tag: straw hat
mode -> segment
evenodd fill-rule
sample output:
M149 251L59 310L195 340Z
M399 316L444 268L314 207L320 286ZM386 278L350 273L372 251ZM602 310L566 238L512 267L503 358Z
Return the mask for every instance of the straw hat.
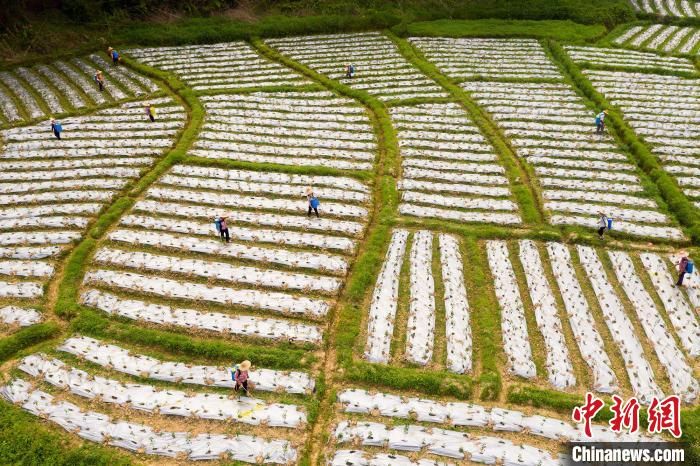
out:
M311 187L307 187L306 189L306 193L307 195L312 194L313 191Z
M250 361L246 360L245 360L239 364L239 369L242 371L247 371L250 369L251 365Z

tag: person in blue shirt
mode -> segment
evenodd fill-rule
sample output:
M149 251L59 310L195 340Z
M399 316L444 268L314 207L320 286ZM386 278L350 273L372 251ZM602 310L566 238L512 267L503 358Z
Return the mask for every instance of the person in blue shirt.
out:
M111 47L108 48L108 53L111 59L112 59L113 65L118 65L120 57L118 52L114 49Z
M308 212L307 216L311 216L311 212L314 211L317 217L319 217L318 207L320 203L318 199L313 192L312 188L308 187L306 191L306 195L308 202Z
M61 123L52 118L51 121L51 130L55 137L60 140L61 138L62 127Z

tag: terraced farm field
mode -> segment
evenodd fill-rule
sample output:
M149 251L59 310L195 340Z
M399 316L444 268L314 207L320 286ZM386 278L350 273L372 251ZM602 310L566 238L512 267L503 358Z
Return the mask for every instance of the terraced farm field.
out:
M125 48L121 64L112 65L102 51L6 68L0 74L0 410L39 432L66 440L66 445L136 464L230 463L347 465L564 464L567 441L643 442L675 439L667 432L615 432L605 414L594 420L590 437L571 414L590 392L610 406L614 397L635 398L645 407L672 394L680 397L688 450L698 449L697 415L700 344L700 279L694 270L676 287L682 257L696 258L700 239L700 80L692 27L632 25L612 41L620 47L519 38L402 37L388 31L292 36L213 44ZM694 2L633 3L641 10L690 17ZM247 359L251 391L238 390L232 371ZM596 131L595 117L605 110L605 127ZM611 227L598 231L601 214L611 219ZM91 76L104 70L104 90ZM63 132L52 133L57 119Z

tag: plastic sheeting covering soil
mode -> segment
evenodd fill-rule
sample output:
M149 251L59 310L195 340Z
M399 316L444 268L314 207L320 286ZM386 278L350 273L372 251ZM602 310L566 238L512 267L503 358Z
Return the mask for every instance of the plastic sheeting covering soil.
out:
M494 278L494 286L501 310L501 326L503 334L504 349L508 358L509 367L511 372L521 377L532 378L536 376L536 370L531 351L524 308L510 259L506 241L487 241L487 248L488 261Z
M178 362L164 362L152 357L134 353L115 345L107 344L95 339L83 336L69 338L57 349L86 359L92 362L111 369L136 376L181 383L233 388L235 384L231 376L232 369L213 366L195 365ZM261 391L281 391L298 394L310 393L314 388L314 381L306 373L291 371L287 372L267 369L257 369L249 371L249 378L255 385L255 389Z
M661 391L655 381L653 372L645 357L643 349L639 340L636 336L631 322L625 313L623 306L613 287L609 282L602 264L594 249L586 246L578 246L577 249L580 261L590 281L597 298L608 328L624 359L626 368L635 396L643 403L650 403L652 397L662 397Z
M37 311L33 309L22 308L15 306L7 306L0 308L0 324L27 326L40 322L42 318L41 314Z
M523 239L520 243L520 261L523 267L538 327L543 337L546 349L546 363L550 384L557 388L562 389L575 385L576 381L558 313L557 304L547 280L537 246L533 241Z
M85 412L75 405L67 402L55 401L50 394L32 388L28 383L20 379L16 379L0 389L0 396L34 414L40 416L89 441L100 443L105 442L110 445L136 452L141 451L147 454L171 457L183 457L194 461L218 459L223 455L229 455L230 459L252 463L262 462L280 464L289 464L296 461L297 455L295 448L286 440L265 440L254 436L244 435L229 436L214 434L191 435L184 432L157 431L145 425L121 421L113 421L109 416L93 411Z
M91 399L98 399L106 403L113 403L139 410L168 415L237 422L253 425L264 424L273 427L281 427L296 428L306 423L306 415L293 405L281 404L270 404L253 398L243 397L233 399L221 394L207 393L188 394L178 390L158 390L154 386L142 384L127 384L97 376L90 376L87 372L66 366L62 361L35 354L24 358L18 368L35 377L42 377L48 382L55 386L66 389L79 396Z
M434 455L457 459L464 459L478 463L493 464L499 461L505 464L513 464L533 466L561 465L559 458L553 458L549 452L524 444L516 444L504 438L484 436L473 436L465 433L436 428L430 428L414 425L391 427L375 422L352 423L344 420L336 428L334 434L339 443L350 442L360 443L364 446L388 447L389 449L413 452L426 451Z
M596 326L595 321L574 270L570 252L566 245L549 241L547 248L554 276L556 280L564 303L575 340L583 358L591 369L593 377L593 386L596 391L607 393L617 392L618 388L617 378L611 367L611 362L605 350L602 338Z
M339 393L338 398L346 413L373 414L394 418L413 419L421 422L444 423L454 426L482 428L498 431L529 433L531 435L564 442L568 441L627 442L650 441L654 438L640 434L616 433L610 430L608 425L592 424L592 438L587 439L581 424L573 424L569 421L538 415L529 416L519 411L500 408L488 408L467 402L447 402L381 393L371 393L362 389L349 389Z
M107 313L117 315L135 320L163 325L171 325L184 328L204 330L235 335L244 335L263 338L319 343L321 339L321 329L314 325L276 319L253 316L237 316L214 312L207 313L189 309L183 309L136 300L127 300L108 293L93 289L89 289L81 295L81 302Z
M617 251L609 251L608 253L618 278L637 314L640 323L648 339L665 369L672 386L673 393L682 396L685 401L691 402L696 399L700 388L693 375L693 370L676 344L672 335L668 330L651 296L646 290L641 280L637 274L630 256L626 253Z
M399 277L408 238L408 231L402 230L394 230L385 260L375 286L370 307L368 321L368 333L365 356L370 362L387 363L390 357L390 347L394 329L394 321L398 305Z

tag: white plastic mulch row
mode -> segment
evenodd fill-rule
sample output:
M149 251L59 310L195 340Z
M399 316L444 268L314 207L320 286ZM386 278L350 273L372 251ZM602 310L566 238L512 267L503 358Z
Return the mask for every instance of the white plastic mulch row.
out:
M165 272L210 278L235 283L251 285L258 287L268 287L295 290L306 290L329 294L335 294L341 286L340 280L331 277L307 275L282 271L270 270L248 266L238 266L216 261L195 259L185 259L175 256L158 255L145 252L128 251L104 247L95 254L94 260L96 263L156 272Z
M228 225L229 230L232 241L258 242L268 244L293 246L327 250L334 252L352 253L355 249L355 241L350 238L303 232L277 230L268 228L260 228ZM186 234L212 237L212 225L210 221L187 220L170 217L165 221L161 218L143 215L125 215L120 222L123 227L138 227L153 232L158 230ZM324 266L328 268L328 262Z
M157 92L160 88L152 81L123 66L115 67L109 65L100 55L91 55L89 59L75 58L67 62L57 61L50 65L39 65L32 68L20 67L0 73L0 81L16 98L30 119L45 118L49 116L67 112L71 108L64 108L62 100L67 102L74 109L84 108L87 104L84 96L88 96L95 104L102 104L111 99L117 101ZM21 116L8 94L7 99L3 98L2 113L9 122L21 120ZM98 70L102 71L105 78L105 90L100 92L93 76Z
M21 105L25 110L29 118L33 119L42 117L44 114L36 100L27 88L10 72L5 71L0 73L0 82L5 85L6 88L11 90L15 94Z
M148 198L164 201L182 201L207 205L212 212L212 218L216 213L225 214L230 209L253 209L296 212L305 216L308 205L304 192L305 186L299 186L299 193L295 198L278 196L274 198L264 197L262 192L257 196L252 196L245 193L232 194L232 192L227 193L177 189L160 186L155 186L146 193ZM329 201L320 201L321 205L318 209L326 215L334 217L366 218L368 214L367 208L361 206ZM323 200L323 187L313 192Z
M458 241L454 236L443 234L438 236L442 277L444 288L444 297L447 349L447 369L456 373L467 373L472 371L472 336L469 321L469 305L467 299L462 259Z
M422 205L404 201L399 206L399 212L403 215L428 218L438 218L460 222L471 223L492 223L508 225L516 225L521 223L521 219L519 215L510 213L499 213L455 210L446 208ZM444 202L450 202L450 199L445 199Z
M426 58L437 65L443 73L456 79L481 78L560 79L562 75L546 55L541 45L533 39L440 38L424 37L408 38L411 43L419 48Z
M36 125L12 128L0 132L4 143L0 156L0 256L6 260L0 261L0 281L3 276L32 277L48 280L54 269L51 259L62 251L59 245L74 242L83 235L73 228L83 229L117 194L119 189L142 174L172 143L174 134L184 125L185 115L181 107L174 105L170 99L159 98L152 101L162 112L155 123L149 121L144 112L145 101L126 103L118 107L98 111L89 115L69 117L62 121L64 131L61 140L54 138L48 120ZM29 282L25 288L19 283L5 284L3 295L20 298L37 296L37 288L41 291L41 283ZM131 151L138 151L140 156L127 157ZM44 246L32 249L31 244Z
M190 165L178 165L173 167L171 173L190 177L207 178L218 178L232 182L267 183L273 183L291 185L302 185L298 189L303 189L303 186L323 186L336 189L332 192L347 191L343 196L353 196L351 197L338 197L339 199L368 200L368 197L357 193L370 193L370 188L361 181L349 177L302 175L290 174L268 171L255 171L202 167Z
M614 229L635 235L680 239L684 238L681 231L671 224L671 220L657 210L656 202L643 196L643 189L635 167L622 153L612 138L608 134L596 135L593 123L594 115L586 107L571 87L566 84L524 83L505 83L477 81L461 84L478 102L488 110L509 138L517 153L533 165L545 199L545 208L552 212L551 220L552 224L576 224L596 228L600 211L614 219Z
M196 435L180 432L157 431L146 425L117 420L113 421L109 416L93 411L85 412L75 405L64 401L55 401L52 395L39 390L33 390L30 384L20 379L15 379L0 389L0 396L37 416L43 417L86 440L98 443L106 442L110 445L132 451L141 451L149 455L157 455L171 457L185 457L191 460L210 460L219 459L223 455L229 455L230 459L253 463L263 462L281 464L293 463L296 459L296 449L286 440L264 440L250 435L238 435L231 437L225 435L204 433Z
M625 313L623 305L609 281L600 259L594 249L586 246L578 246L577 249L580 261L589 279L597 298L606 323L614 341L620 349L631 384L636 397L643 403L649 403L652 397L661 397L661 391L654 378L653 372L645 356L640 342L635 333L632 323Z
M267 40L266 42L284 54L318 72L339 80L355 89L363 90L385 101L409 99L419 97L433 98L448 96L443 89L424 75L404 58L392 41L379 33L340 34L294 37ZM349 78L345 78L345 66L353 64L355 68L355 75Z
M189 219L205 219L209 221L210 233L213 228L213 215L225 213L229 224L261 225L265 227L280 228L280 231L288 231L303 230L357 237L361 236L364 230L363 222L351 220L341 220L337 218L309 218L305 215L301 215L290 212L284 214L249 210L224 210L224 207L215 207L211 205L201 204L197 205L178 203L182 199L172 199L176 202L166 202L150 200L139 201L134 205L134 210L141 213L155 213L185 217ZM323 212L324 204L319 207L319 212ZM319 246L324 242L319 242Z
M97 270L86 273L84 281L87 284L96 284L129 292L138 292L165 298L175 298L193 301L205 301L222 305L239 306L246 308L252 308L286 314L319 318L324 317L330 309L330 303L324 300L285 293L252 289L236 289L220 286L213 286L202 283L195 283L130 272L120 272L108 270ZM84 304L100 306L87 300Z
M151 413L224 421L229 421L253 425L264 423L272 427L296 428L306 423L306 416L295 405L277 404L269 404L261 400L247 397L231 398L223 394L205 393L189 394L185 392L171 389L157 389L151 385L143 384L123 383L117 380L91 375L85 371L68 366L58 359L52 359L38 353L25 357L20 363L18 368L33 377L40 377L51 384L81 397L100 401Z
M19 259L34 260L43 259L60 254L63 249L62 246L26 246L22 247L0 247L0 257L3 258Z
M643 26L633 26L628 29L622 34L613 40L615 44L632 46L649 50L668 53L697 53L697 49L700 44L700 29L693 27L684 27L655 24Z
M372 126L363 108L355 104L352 100L335 96L329 92L281 92L206 96L202 97L208 116L198 140L190 154L208 158L221 158L253 162L276 163L287 165L319 165L332 168L365 170L371 169L376 150Z
M568 442L592 441L597 442L630 442L647 441L651 439L643 434L615 433L606 425L591 423L592 438L586 438L582 424L573 424L568 421L540 415L527 415L523 412L496 407L490 408L466 402L446 402L423 398L410 397L384 393L371 393L362 389L348 389L338 394L338 402L341 403L345 412L406 419L413 418L419 422L444 423L454 426L490 429L496 432L520 432L547 439Z
M41 283L22 281L24 282L12 282L0 281L0 298L19 298L26 299L37 298L43 295L43 287Z
M495 291L501 310L501 328L503 335L504 350L508 360L509 370L516 375L526 378L532 378L536 376L536 368L532 357L524 306L520 294L515 274L509 256L508 247L506 241L487 241L487 252L489 265L493 275Z
M553 242L547 242L547 249L552 268L553 274L557 283L573 334L582 357L592 371L593 383L594 390L604 393L611 393L618 391L618 380L611 366L610 360L605 350L602 338L594 323L594 319L574 270L571 255L568 248L564 244Z
M519 242L520 249L519 256L524 272L538 327L543 337L546 350L546 365L550 384L560 390L577 384L563 332L561 321L559 317L557 304L545 274L541 258L536 244L528 239Z
M0 86L0 110L3 116L7 121L11 123L19 121L23 119L16 104L12 100L8 92L4 91Z
M684 17L693 18L700 17L700 5L698 2L691 0L662 0L629 0L633 7L638 11L649 14L663 16Z
M374 288L368 316L368 332L365 355L369 361L379 363L388 363L390 358L390 347L394 331L394 322L398 306L399 292L399 279L404 257L409 232L404 230L394 230L383 265Z
M358 423L343 421L335 428L334 435L338 443L355 443L363 446L382 447L400 451L419 452L424 450L428 453L449 458L462 459L477 463L492 464L497 463L511 465L546 466L562 464L558 458L554 458L549 452L524 444L516 444L501 437L475 436L462 432L412 425L390 427L384 424L373 422Z
M164 232L125 230L121 229L111 232L108 237L111 241L135 245L142 245L217 256L234 258L263 263L278 264L291 267L309 269L344 275L347 270L347 260L343 257L313 252L304 252L290 251L283 249L263 248L246 244L223 243L217 238L212 238L210 225L205 225L209 228L205 230L211 238L204 239L188 236L178 236Z
M635 270L629 255L623 252L609 251L608 253L619 281L632 304L638 316L647 338L651 343L671 382L673 393L682 396L685 401L690 402L694 401L697 397L700 387L693 376L693 370L689 365L684 356L677 346L671 334L668 330L651 296L646 290Z
M482 135L463 109L453 103L427 104L391 108L392 119L396 127L403 160L403 179L398 183L402 192L402 213L411 214L409 206L422 208L418 214L441 218L466 220L471 215L473 221L481 221L512 224L520 222L516 204L510 199L511 195L504 169L499 163L492 147ZM444 216L445 209L431 209L436 206L443 206L452 211Z
M40 313L34 309L22 308L15 306L6 306L1 308L0 309L0 324L13 325L17 325L22 327L32 325L41 321L42 317Z
M291 86L309 84L307 79L279 64L262 57L247 43L241 41L219 44L130 49L124 51L143 63L175 74L195 90L215 90L275 86Z
M433 234L428 231L419 231L414 234L409 261L409 305L406 338L405 358L422 366L432 362L435 336L436 303L435 298L435 278L432 272L433 250ZM471 371L472 342L469 321L469 313L459 241L452 235L439 234L438 238L442 276L444 287L445 325L447 345L447 369L453 372L464 373ZM365 356L371 362L387 364L391 357L390 350L394 332L394 323L398 306L400 274L404 259L409 232L405 230L394 230L382 269L375 285L368 317L368 332Z
M658 55L651 53L619 49L584 46L565 46L565 50L576 63L588 63L613 68L617 67L626 68L632 68L652 70L657 68L672 71L677 71L691 73L695 73L695 68L690 60L683 58L678 58Z
M95 339L84 336L68 338L58 349L74 355L105 367L127 374L159 380L178 383L233 388L235 384L231 376L231 368L187 364L180 362L163 361L144 355L133 353L128 350L115 345L107 344ZM265 369L257 369L249 371L249 378L255 385L255 390L301 394L312 392L314 388L314 381L306 373L293 371L287 372Z
M419 231L414 234L410 257L410 300L406 336L406 358L410 361L418 364L425 365L432 359L435 325L435 285L432 270L432 250L433 234L428 231Z
M644 73L615 72L586 70L585 73L599 91L604 94L609 101L621 109L627 122L644 140L661 161L665 170L675 177L686 195L696 201L700 200L700 192L695 188L700 187L699 170L697 158L700 154L697 139L700 129L700 80Z
M452 466L451 463L446 463L429 459L420 459L414 460L402 455L384 453L368 452L357 450L337 450L328 462L328 466L385 466L389 465L396 466Z
M49 277L53 275L54 269L53 265L47 263L28 260L27 261L17 260L0 260L0 274L9 276L28 277Z
M233 315L216 312L205 312L168 306L130 299L123 299L109 293L92 289L85 292L81 297L82 303L96 308L110 315L115 315L140 322L198 330L211 331L222 335L245 336L267 339L296 341L318 343L321 338L321 331L317 326L278 319L266 318L255 316ZM191 290L191 286L176 296L197 299L204 299L208 297L210 302L219 302L228 296L221 293L218 301L214 293L226 291L222 289L217 290L210 296L203 296L202 290ZM171 297L171 293L163 292L164 297Z

